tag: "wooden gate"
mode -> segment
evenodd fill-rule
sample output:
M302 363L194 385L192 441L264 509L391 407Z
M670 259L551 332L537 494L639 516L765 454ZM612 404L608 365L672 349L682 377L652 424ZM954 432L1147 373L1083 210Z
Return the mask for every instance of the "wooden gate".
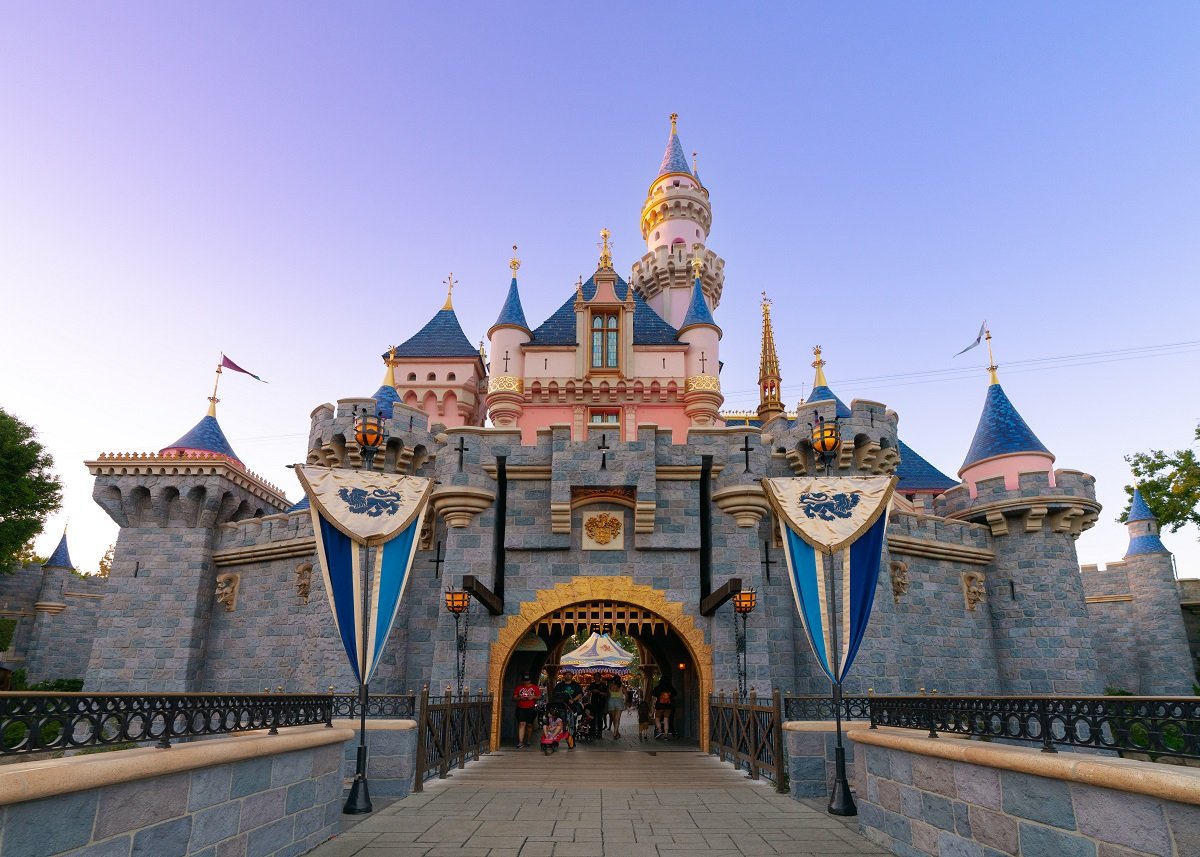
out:
M430 697L426 686L422 690L419 702L416 756L413 792L421 792L425 780L435 775L443 779L449 776L450 767L464 768L466 762L488 752L490 744L492 697L481 693L454 698L448 691L443 697Z
M787 759L784 752L781 701L779 691L774 689L770 702L759 703L755 692L751 691L748 698L728 697L723 693L710 697L710 753L717 754L722 761L729 760L739 769L748 771L749 778L758 779L764 775L775 783L777 792L786 792L786 771Z

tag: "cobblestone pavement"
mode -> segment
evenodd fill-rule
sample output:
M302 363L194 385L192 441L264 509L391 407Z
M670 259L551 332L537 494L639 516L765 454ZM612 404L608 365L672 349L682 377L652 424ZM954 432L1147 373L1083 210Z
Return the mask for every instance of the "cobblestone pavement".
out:
M841 821L773 790L769 781L753 782L716 757L693 752L596 752L584 747L546 757L534 750L504 750L488 755L445 780L429 780L424 790L379 810L347 831L310 852L311 857L576 857L754 857L758 855L886 855Z

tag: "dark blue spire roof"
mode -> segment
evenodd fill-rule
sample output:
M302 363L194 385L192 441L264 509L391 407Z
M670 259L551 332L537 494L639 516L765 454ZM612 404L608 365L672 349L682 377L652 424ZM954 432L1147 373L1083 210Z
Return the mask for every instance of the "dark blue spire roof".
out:
M849 407L844 404L828 386L822 385L813 388L811 392L805 401L805 404L810 404L814 402L831 400L836 402L835 412L837 417L844 418L851 416L851 411Z
M288 509L288 513L309 510L310 508L310 502L306 493L302 498Z
M386 419L390 419L393 415L393 406L401 401L400 396L394 387L384 384L376 392L372 398L376 401L377 405L376 412L379 417Z
M510 286L507 297L493 328L503 325L511 325L529 331L529 329L520 299L516 277L513 277Z
M1126 521L1131 523L1136 521L1151 520L1157 520L1155 515L1150 511L1139 489L1135 488L1132 497L1130 510Z
M175 442L160 450L160 454L178 451L197 451L214 453L227 456L240 464L241 462L226 438L215 416L207 415L190 430Z
M68 549L66 532L64 532L55 550L47 562L43 564L42 568L60 568L73 569L75 568L70 558Z
M453 308L443 308L417 333L398 347L395 353L396 357L416 358L439 357L479 357L479 350L466 338Z
M683 149L677 133L673 130L670 136L660 169L659 176L671 173L682 173L691 175Z
M709 325L719 330L719 326L715 322L704 298L700 278L695 278L690 303L687 312L679 329L681 333L688 328L697 325Z
M940 493L961 484L940 471L901 440L897 438L901 459L895 474L900 478L896 489L901 492L910 491L936 491Z
M661 318L654 309L649 306L635 290L634 295L634 345L677 345L677 330ZM532 333L529 345L576 345L576 320L574 308L575 299L573 295ZM583 285L583 296L585 300L593 299L597 290L594 278L589 278ZM624 301L629 287L618 275L614 290L619 300Z
M999 383L994 383L989 386L980 420L971 446L962 467L965 468L979 461L1001 455L1019 453L1038 453L1051 454L1026 423L1009 400Z
M1143 535L1131 537L1125 557L1155 553L1169 553L1169 551L1163 543L1157 534L1147 534Z

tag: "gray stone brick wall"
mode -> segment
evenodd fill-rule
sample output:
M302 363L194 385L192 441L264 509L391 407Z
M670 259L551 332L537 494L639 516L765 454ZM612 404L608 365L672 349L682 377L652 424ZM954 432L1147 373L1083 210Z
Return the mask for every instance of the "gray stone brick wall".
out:
M1052 855L1064 857L1106 857L1120 855L1200 855L1200 807L1123 791L861 744L856 746L857 799L861 829L865 837L899 855Z
M0 666L11 670L26 668L36 616L33 605L38 600L42 587L43 573L40 566L14 564L9 574L0 574L0 617L17 621L12 641L7 651L0 653Z
M95 576L83 577L63 569L48 569L44 574L41 598L65 604L65 609L59 613L38 613L35 617L27 665L27 676L30 683L60 679L83 679L93 646L93 636L107 584L106 580Z
M0 818L0 857L133 857L214 857L236 854L254 857L296 857L334 835L342 811L342 745L330 745L163 775L4 806Z
M1197 677L1180 608L1180 593L1175 579L1171 555L1167 552L1129 556L1125 561L1133 607L1131 627L1136 631L1140 683L1138 692L1144 695L1193 695Z

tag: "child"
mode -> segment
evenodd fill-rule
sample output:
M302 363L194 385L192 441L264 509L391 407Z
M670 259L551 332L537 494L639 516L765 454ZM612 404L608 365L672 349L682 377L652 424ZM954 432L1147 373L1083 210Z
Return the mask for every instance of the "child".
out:
M541 740L541 745L544 755L556 752L559 741L563 738L564 726L561 718L556 712L550 711L547 716L547 720Z
M639 737L640 741L646 741L650 740L648 733L651 719L650 704L648 700L644 698L638 702L637 709L638 715Z

